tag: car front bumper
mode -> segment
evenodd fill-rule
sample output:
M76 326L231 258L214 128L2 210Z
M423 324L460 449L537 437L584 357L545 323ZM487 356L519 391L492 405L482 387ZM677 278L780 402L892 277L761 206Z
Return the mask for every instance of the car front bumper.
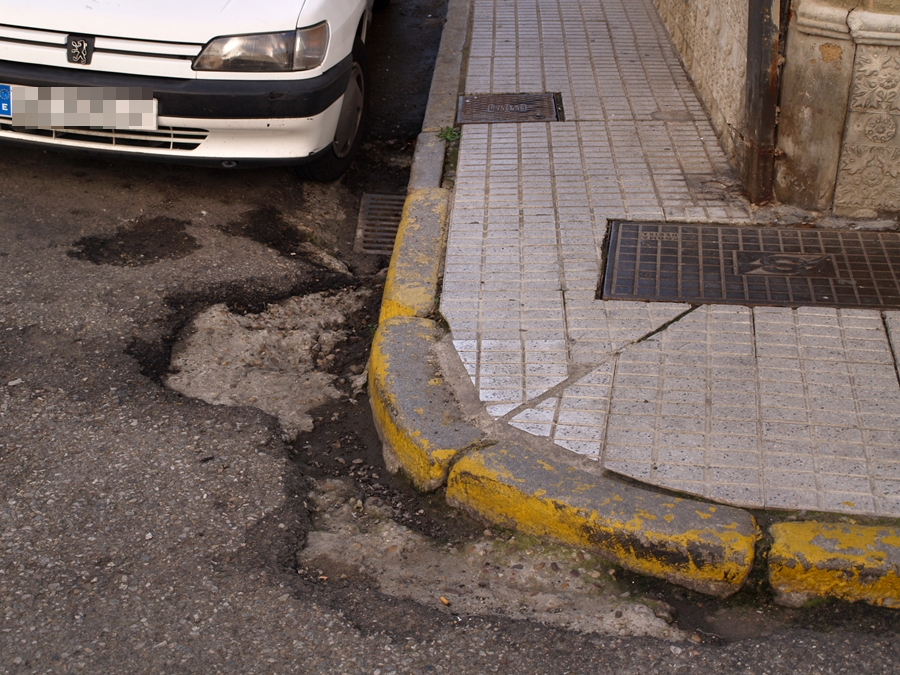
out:
M83 71L0 61L0 83L37 87L125 87L150 88L158 102L158 130L148 132L90 129L24 129L12 127L8 118L0 121L0 141L19 144L51 146L63 149L109 153L197 164L255 165L300 163L314 158L332 142L340 110L340 101L349 81L352 57L347 58L318 77L293 80L186 80Z

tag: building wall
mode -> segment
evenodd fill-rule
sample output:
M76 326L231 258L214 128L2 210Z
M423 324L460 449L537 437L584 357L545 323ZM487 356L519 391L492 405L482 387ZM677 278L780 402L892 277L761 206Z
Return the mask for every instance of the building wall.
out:
M738 130L743 127L747 48L748 0L654 0L657 7L708 112L715 128L733 162L737 165L740 155Z
M783 75L776 167L775 194L778 200L804 208L854 218L871 218L900 214L900 103L900 1L891 0L794 0Z

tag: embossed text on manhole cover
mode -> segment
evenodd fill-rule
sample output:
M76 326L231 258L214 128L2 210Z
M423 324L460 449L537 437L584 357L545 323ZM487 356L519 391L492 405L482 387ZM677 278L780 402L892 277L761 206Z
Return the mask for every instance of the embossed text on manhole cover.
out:
M900 309L900 233L734 226L707 226L672 223L613 221L611 225L607 263L601 291L604 299L637 299L694 303L793 306L817 305L879 309Z
M459 96L457 118L457 124L490 123L546 122L563 120L562 101L560 93L470 94Z

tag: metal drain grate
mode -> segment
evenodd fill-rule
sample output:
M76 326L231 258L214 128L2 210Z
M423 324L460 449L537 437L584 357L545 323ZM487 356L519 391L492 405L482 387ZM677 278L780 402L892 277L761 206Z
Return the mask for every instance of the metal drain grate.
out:
M399 226L405 201L405 196L395 195L364 194L362 199L354 250L360 252L384 255L391 255Z
M781 306L804 306L815 305L878 309L900 309L900 234L893 232L871 232L728 226L705 226L652 222L613 221L611 227L607 264L602 286L602 299L636 299L711 304L715 303Z
M458 97L457 124L493 123L512 122L510 123L560 121L564 119L561 94L557 93L520 93L516 94L470 94Z

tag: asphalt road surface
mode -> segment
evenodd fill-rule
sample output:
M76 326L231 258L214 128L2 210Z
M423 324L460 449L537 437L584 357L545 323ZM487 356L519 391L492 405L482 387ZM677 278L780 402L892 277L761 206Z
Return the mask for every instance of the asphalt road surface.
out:
M3 147L0 177L0 673L548 673L895 673L900 667L897 614L828 602L808 610L782 610L769 604L761 580L732 601L716 602L602 567L603 597L657 602L679 640L635 635L635 623L609 635L579 631L549 617L567 612L564 593L504 595L489 612L461 611L464 595L498 586L506 570L478 562L484 582L463 584L463 566L439 562L469 551L504 550L512 570L547 569L528 582L559 589L580 575L577 554L555 552L560 563L534 563L532 550L516 550L514 533L492 531L442 507L440 496L416 495L402 479L386 475L364 396L354 386L366 359L386 259L351 251L362 193L403 193L445 9L442 0L396 0L377 16L369 44L374 94L368 139L354 168L333 186L303 182L284 169L232 172L93 158ZM200 313L214 306L250 320L275 302L319 292L325 299L361 289L371 292L367 304L348 313L323 352L322 339L310 347L314 365L339 395L313 412L314 427L287 441L278 419L249 404L216 406L168 389L172 352ZM351 541L389 531L434 552L427 571L412 569L414 556L396 555L387 541L377 563L356 556ZM328 528L347 545L310 561L303 548ZM545 598L545 608L529 609L527 597ZM266 323L264 331L288 333L290 328ZM565 583L547 576L563 569Z

